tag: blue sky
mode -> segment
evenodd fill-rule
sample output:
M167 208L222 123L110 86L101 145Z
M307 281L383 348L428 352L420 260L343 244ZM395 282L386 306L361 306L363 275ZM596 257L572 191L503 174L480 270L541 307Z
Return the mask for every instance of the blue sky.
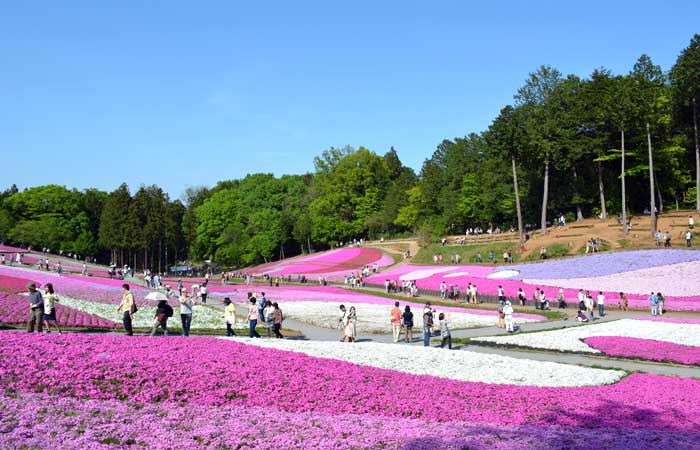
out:
M600 65L624 74L644 52L667 71L695 32L700 32L700 4L693 1L606 1L572 2L368 1L342 2L126 1L4 2L0 24L0 189L15 183L20 187L51 183L113 190L124 180L134 189L143 183L159 183L175 198L188 186L206 185L256 172L301 173L313 170L313 158L329 146L362 145L382 155L393 144L404 162L417 170L441 140L484 130L527 77L539 64L551 64L563 72L585 76Z

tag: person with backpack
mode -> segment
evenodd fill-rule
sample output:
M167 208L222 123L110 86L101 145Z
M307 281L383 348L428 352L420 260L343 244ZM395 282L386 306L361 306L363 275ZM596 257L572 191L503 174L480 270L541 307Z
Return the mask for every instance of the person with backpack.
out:
M275 334L276 338L281 339L284 337L281 333L281 328L284 317L283 313L279 306L277 302L273 302L272 307L274 308L273 313L273 330Z
M127 336L133 336L132 322L134 313L138 310L134 301L133 295L130 291L130 286L126 283L122 285L123 293L121 301L117 309L117 313L122 313L122 319L124 328Z
M157 306L156 311L154 315L154 322L152 331L150 335L154 337L159 327L163 330L163 335L168 337L167 322L168 318L173 316L173 310L167 302L166 300L160 300Z
M405 330L405 343L412 343L413 314L409 305L406 305L404 311L402 315L402 326Z

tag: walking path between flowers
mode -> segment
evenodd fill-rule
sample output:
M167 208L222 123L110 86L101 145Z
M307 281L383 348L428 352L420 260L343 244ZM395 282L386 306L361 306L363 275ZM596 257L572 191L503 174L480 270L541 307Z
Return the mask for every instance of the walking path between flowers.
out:
M493 354L518 358L594 367L601 367L624 370L631 372L641 372L684 377L699 377L697 368L667 364L637 361L585 355L549 352L534 349L530 350L515 350L473 345L463 345L457 344L453 347L458 350L486 354ZM341 330L333 330L319 327L291 319L285 319L285 328L301 332L303 337L289 339L298 339L318 341L341 341ZM503 330L495 327L478 328L452 331L452 338L467 338L503 334ZM582 325L572 320L561 320L539 323L530 323L522 325L521 331L530 331L577 326ZM369 334L358 336L358 342L366 342L393 343L393 337L389 334ZM602 318L597 318L596 322L601 321L605 322L613 320L641 315L640 311L632 312L613 311ZM418 329L411 345L422 346L423 342L421 333ZM240 305L236 312L244 314L244 308ZM395 345L406 345L404 342Z

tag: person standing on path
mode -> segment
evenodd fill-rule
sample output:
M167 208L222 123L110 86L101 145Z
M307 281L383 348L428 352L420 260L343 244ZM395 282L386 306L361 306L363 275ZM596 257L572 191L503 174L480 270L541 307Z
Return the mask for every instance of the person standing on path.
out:
M355 307L351 306L348 311L345 317L344 338L346 342L356 342L356 323L357 319Z
M274 326L274 313L275 309L273 305L270 301L267 301L264 310L265 322L267 330L268 338L272 337L272 334Z
M424 346L428 347L430 343L430 338L432 333L433 319L433 313L429 303L427 303L423 311L423 332Z
M276 301L272 305L274 309L273 316L273 330L275 334L276 338L281 339L285 337L281 333L281 328L284 317L283 313Z
M510 333L514 332L513 310L512 305L510 301L506 301L503 310L505 327L506 331Z
M36 322L38 333L42 333L43 318L44 310L44 302L41 294L37 289L35 283L28 283L27 288L29 295L29 304L30 314L27 326L27 331L33 334L35 324Z
M399 307L399 302L395 302L394 307L390 313L393 336L394 343L398 343L400 335L401 329L401 311Z
M261 291L261 294L259 298L257 298L257 302L258 320L261 322L265 322L265 316L264 312L265 308L267 305L267 301L265 297L265 293Z
M440 313L438 317L440 322L441 335L442 339L441 343L440 348L444 348L445 343L449 344L448 345L448 349L452 350L451 341L451 333L449 329L448 322L445 317L444 313Z
M118 313L122 313L122 317L123 325L127 336L133 336L133 332L132 325L133 315L136 311L133 295L130 291L129 284L122 284L123 292L121 301L117 309Z
M181 297L183 290L183 283L181 279L178 279L178 283L177 285L179 294Z
M208 294L208 290L205 282L200 288L199 291L199 295L201 299L202 304L206 304Z
M341 304L339 307L341 313L339 318L338 321L338 329L341 330L341 342L345 342L345 331L344 331L347 313L346 308L344 304Z
M413 316L409 305L406 305L402 317L402 324L405 330L405 342L410 344L412 341Z
M602 292L603 291L599 291L599 293L597 297L597 301L598 309L600 317L604 317L605 315L605 297Z
M52 283L47 283L44 298L44 310L43 317L44 323L47 329L47 334L51 329L50 325L52 321L54 325L59 334L61 334L61 330L58 326L56 318L55 303L59 302L58 296L55 294L54 289Z
M440 296L442 300L445 300L446 298L446 289L447 291L446 283L443 281L440 286Z
M651 309L651 315L653 316L657 316L658 312L658 298L654 292L651 292L651 294L649 298Z
M257 301L255 297L251 297L250 299L248 316L249 326L249 338L259 338L261 337L256 330L259 315L258 314L258 309L256 306Z
M659 316L663 315L664 314L664 310L665 298L661 292L658 292L657 295L658 303L657 312Z
M502 285L499 285L498 288L498 299L500 304L501 304L505 303L506 299L505 293L503 288Z
M179 297L180 313L182 328L182 336L189 336L189 334L192 318L194 301L192 297L188 295L187 289L183 288Z
M594 302L590 292L586 292L585 300L585 304L586 310L588 312L591 321L594 321Z

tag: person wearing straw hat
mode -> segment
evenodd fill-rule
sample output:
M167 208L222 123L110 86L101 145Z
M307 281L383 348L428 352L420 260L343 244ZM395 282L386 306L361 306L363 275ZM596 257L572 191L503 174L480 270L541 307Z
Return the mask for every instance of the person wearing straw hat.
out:
M27 326L27 331L31 333L34 332L34 326L36 322L38 332L42 333L44 306L42 295L37 289L35 283L32 282L27 285L27 289L29 293L29 302L30 314Z

